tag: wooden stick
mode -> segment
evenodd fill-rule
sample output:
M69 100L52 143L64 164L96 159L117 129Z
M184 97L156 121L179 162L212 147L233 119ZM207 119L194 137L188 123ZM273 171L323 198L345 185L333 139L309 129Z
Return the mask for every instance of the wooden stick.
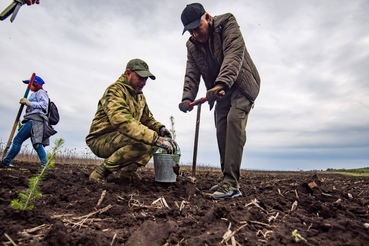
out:
M294 211L297 207L298 203L297 201L293 201L295 202L293 203L291 208L290 211L290 212Z
M115 233L113 237L112 242L109 244L112 246L115 240L117 234Z
M106 190L105 189L102 193L100 198L96 206L97 207L99 207L101 204L106 194Z
M4 233L5 237L15 246L17 246L17 245L11 238L7 233Z
M253 201L249 203L244 206L247 207L251 205L254 205L259 208L263 211L267 213L269 213L257 203L259 203L259 201L255 198L256 199L252 200Z
M251 223L256 224L262 225L266 227L273 228L271 227L275 227L275 226L267 224L262 222L256 221L250 221Z
M41 229L45 227L50 226L50 224L42 224L42 225L29 229L24 230L24 232L31 233L32 233Z
M179 209L180 209L181 212L183 208L184 208L186 204L188 204L190 203L184 200L182 200L181 204Z
M258 230L256 234L257 237L260 233L265 239L269 233L273 233L273 231L266 231L265 234L262 230Z
M55 218L68 217L72 216L74 214L63 214L59 215L55 215L51 216L51 218Z
M84 216L79 217L76 219L80 219L87 218L98 213L102 213L108 210L113 206L109 204L109 205L103 208L96 211L90 213Z
M284 197L279 188L278 190L279 196L280 194L283 198Z
M279 212L276 212L278 213L274 216L270 216L268 219L268 221L269 223L273 221L274 220L276 220L279 215Z
M298 193L296 189L295 190L295 194L297 199L299 199Z
M229 227L227 233L226 231L227 235L223 236L223 239L220 244L224 243L222 242L226 242L230 239L240 230L244 227L248 225L249 224L245 224L239 227L239 228L232 232L228 235L228 234L230 230L230 225Z

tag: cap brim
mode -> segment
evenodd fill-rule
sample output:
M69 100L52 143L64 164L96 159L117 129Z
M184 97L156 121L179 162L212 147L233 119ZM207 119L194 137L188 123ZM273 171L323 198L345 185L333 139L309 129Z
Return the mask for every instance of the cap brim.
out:
M29 84L30 80L23 80L23 83L28 84Z
M182 35L188 30L194 29L198 27L200 23L201 19L200 17L199 19L192 22L185 26L184 27Z
M153 74L147 71L133 71L135 72L141 77L149 77L153 80L157 79L156 78Z

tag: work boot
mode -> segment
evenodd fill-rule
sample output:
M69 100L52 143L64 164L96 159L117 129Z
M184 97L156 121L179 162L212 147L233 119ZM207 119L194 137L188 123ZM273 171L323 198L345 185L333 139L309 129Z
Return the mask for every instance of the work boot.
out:
M128 179L132 180L133 179L137 179L141 180L142 179L140 175L136 172L140 165L136 163L133 163L127 166L122 168L120 173L119 176L119 177L124 179Z
M220 199L231 198L242 196L242 193L239 188L227 183L222 183L218 188L211 196L212 198L216 200Z
M102 164L99 166L90 174L89 179L89 180L99 182L97 183L105 184L107 182L107 178L108 176L111 172L105 168L104 164Z

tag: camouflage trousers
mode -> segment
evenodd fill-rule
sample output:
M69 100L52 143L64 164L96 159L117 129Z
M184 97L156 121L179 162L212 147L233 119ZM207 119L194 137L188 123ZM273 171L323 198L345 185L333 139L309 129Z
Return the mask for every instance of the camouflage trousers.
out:
M101 158L105 158L103 164L108 171L112 172L116 171L133 163L136 163L141 166L145 166L149 161L155 152L157 151L158 147L145 144L141 142L138 142L118 132L110 132L112 133L105 134L87 142L88 146L95 155Z

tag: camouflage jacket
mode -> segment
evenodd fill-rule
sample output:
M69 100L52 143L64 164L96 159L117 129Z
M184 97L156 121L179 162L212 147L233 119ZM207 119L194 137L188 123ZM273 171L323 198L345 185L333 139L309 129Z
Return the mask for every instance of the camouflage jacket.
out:
M137 93L129 84L124 74L122 74L119 79L108 87L102 97L99 101L97 111L92 122L89 133L86 139L87 142L95 138L111 132L117 131L132 139L146 144L153 145L158 136L159 129L164 125L155 120L146 102L145 96L141 93Z

